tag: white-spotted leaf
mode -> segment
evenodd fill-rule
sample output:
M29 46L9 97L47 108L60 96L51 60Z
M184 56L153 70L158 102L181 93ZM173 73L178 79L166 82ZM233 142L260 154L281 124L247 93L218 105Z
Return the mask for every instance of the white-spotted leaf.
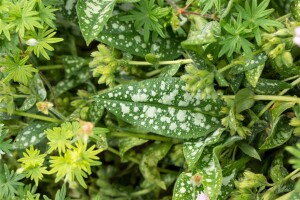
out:
M143 144L147 142L148 140L141 139L139 138L131 137L128 137L124 138L120 138L119 141L119 149L121 156L124 156L125 153L132 148L136 146L142 145Z
M221 135L225 129L224 128L220 128L218 129L209 135L208 135L205 137L201 137L198 139L189 141L184 143L183 146L183 151L185 159L190 169L193 169L194 166L197 162L201 156L203 151L206 146L216 143L219 139Z
M78 0L76 7L79 21L79 25L82 33L87 43L88 44L99 35L105 25L110 17L111 17L114 6L116 2L115 0L100 0L102 1L94 0Z
M87 63L85 59L77 56L63 56L62 60L64 65L65 75L66 73L66 78L70 78L71 76L75 74Z
M288 140L289 140L293 132L293 127L289 125L289 121L290 121L287 117L283 116L277 118L275 122L272 124L272 128L271 133L266 139L264 143L261 145L260 149L271 149L280 146L286 142Z
M21 111L26 111L33 107L35 105L36 101L36 97L32 95L28 97L24 100L24 101L22 105L19 109Z
M38 143L46 137L46 135L44 132L45 129L51 128L57 125L58 124L40 121L36 121L32 123L20 132L15 139L13 146L16 149L24 149L30 146L30 145L34 145Z
M208 195L210 199L217 199L217 197L221 189L222 183L222 170L215 152L215 148L218 148L218 146L216 147L208 147L204 148L203 152L198 162L195 167L195 169L197 172L197 174L199 174L203 176L203 182L202 182L205 194L207 194Z
M281 91L285 89L291 88L291 85L288 83L282 81L260 78L257 83L256 86L257 87L254 87L247 81L244 82L245 87L247 87L249 88L257 94L268 95L274 95Z
M219 119L213 115L218 115L222 104L221 100L212 100L210 99L200 100L200 92L194 96L185 91L185 83L178 78L166 77L162 78L150 79L144 81L123 85L107 92L94 96L94 102L102 102L105 108L119 118L137 127L165 136L175 138L186 138L184 139L195 138L205 136L219 127L220 123Z
M189 200L196 199L197 195L203 191L203 187L200 185L193 184L191 180L194 174L185 172L182 172L177 179L174 188L172 200Z
M139 33L138 33L134 27L134 24L127 21L121 21L118 16L114 16L109 20L101 33L97 38L98 40L107 45L121 50L128 53L142 57L150 53L157 55L160 55L160 60L170 60L178 58L181 54L182 50L180 43L180 40L171 37L163 39L157 37L156 41L152 42L145 43L143 40L143 36Z
M155 143L150 146L144 150L143 154L142 159L139 166L140 170L144 177L146 182L157 185L158 186L163 189L166 189L166 184L162 181L160 177L160 173L157 167L158 162L165 157L168 152L172 146L172 143Z

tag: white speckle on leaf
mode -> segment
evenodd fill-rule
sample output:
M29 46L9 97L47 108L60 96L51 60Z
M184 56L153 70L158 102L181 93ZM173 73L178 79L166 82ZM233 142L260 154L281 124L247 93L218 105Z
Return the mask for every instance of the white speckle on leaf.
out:
M123 114L128 114L130 111L130 107L125 105L126 104L121 103L120 106L121 106L121 110Z
M183 187L180 188L180 193L185 193L186 191L187 190Z
M178 121L182 122L185 121L186 117L186 112L188 111L183 110L179 110L176 116Z
M177 127L176 123L171 123L170 127L168 128L173 131L173 129L174 131Z
M142 94L140 93L136 94L135 94L131 96L132 101L137 102L143 102L147 101L148 97L148 95L143 93Z
M32 136L31 141L30 139L30 143L34 143L36 140L36 136Z
M146 114L147 117L152 118L156 116L156 108L151 106L151 107L148 108L145 114Z

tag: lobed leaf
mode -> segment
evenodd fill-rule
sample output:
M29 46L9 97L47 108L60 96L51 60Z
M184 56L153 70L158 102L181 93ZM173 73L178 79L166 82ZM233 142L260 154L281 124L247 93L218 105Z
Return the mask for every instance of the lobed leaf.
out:
M218 116L222 102L218 100L207 99L203 100L200 99L200 92L194 96L185 91L185 83L178 78L166 77L161 78L151 79L118 87L110 91L94 96L94 100L97 102L102 102L105 108L119 118L133 125L155 133L169 137L178 138L194 138L204 136L218 128L220 123L219 119L211 115Z

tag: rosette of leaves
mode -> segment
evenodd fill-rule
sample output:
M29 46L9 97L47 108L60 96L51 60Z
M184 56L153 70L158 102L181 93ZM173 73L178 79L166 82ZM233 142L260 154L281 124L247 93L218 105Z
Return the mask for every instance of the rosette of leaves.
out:
M155 4L155 0L142 0L136 4L136 9L130 12L130 14L124 16L120 19L127 21L134 21L135 29L139 30L143 29L144 41L147 43L149 40L150 36L150 32L155 33L153 34L158 34L165 39L165 35L162 29L163 29L163 25L162 25L164 21L163 18L167 16L170 12L170 8L162 8Z
M93 59L89 64L90 67L93 68L93 76L96 77L100 77L98 81L99 84L105 83L111 87L115 86L114 85L115 75L114 75L118 70L118 68L121 64L119 60L114 57L112 52L104 45L101 44L97 46L98 50L94 52L90 55L94 58Z

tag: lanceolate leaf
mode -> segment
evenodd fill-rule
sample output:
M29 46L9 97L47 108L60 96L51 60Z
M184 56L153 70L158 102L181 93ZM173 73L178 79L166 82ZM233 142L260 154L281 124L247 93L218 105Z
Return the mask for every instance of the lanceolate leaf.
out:
M271 135L267 137L265 141L260 148L261 149L271 149L279 146L285 143L291 136L293 131L293 127L289 125L289 119L286 117L282 116L278 118L277 119L273 124L272 127Z
M119 149L121 156L124 156L125 153L132 148L136 146L142 145L143 144L147 142L148 140L141 139L133 137L127 137L125 138L120 138L119 141Z
M98 35L97 39L102 42L112 47L119 49L128 53L142 57L145 57L146 54L151 53L156 55L160 55L160 60L169 60L174 59L180 56L182 49L180 44L180 40L177 40L173 38L167 38L163 39L159 38L153 42L145 43L141 34L136 31L133 24L129 22L121 21L118 16L113 16L108 22L101 33Z
M275 80L260 78L257 83L256 86L257 87L253 87L247 82L244 83L245 86L250 88L257 94L270 95L274 95L283 90L291 87L289 83L283 82L284 81Z
M205 146L213 144L217 142L221 135L224 130L224 128L219 128L213 133L205 137L202 137L196 140L188 141L190 142L185 142L183 145L183 151L185 159L190 169L192 169L199 159L202 154L203 151Z
M205 136L219 127L219 119L211 115L218 115L222 102L219 100L213 100L209 99L203 100L200 99L200 92L194 96L185 91L185 83L178 78L166 77L163 78L151 79L136 83L121 86L105 93L94 96L94 100L97 102L102 102L105 108L116 116L133 125L164 136L176 138L195 138Z
M13 144L13 147L16 149L24 149L30 146L30 145L34 145L38 143L43 139L44 139L46 135L45 136L44 130L48 128L51 128L57 125L58 124L40 121L35 121L28 126L18 134Z
M79 0L76 5L78 18L79 20L79 25L83 35L88 45L93 39L95 39L102 30L109 18L111 17L114 6L116 1L114 0L103 0L99 1L95 0Z

